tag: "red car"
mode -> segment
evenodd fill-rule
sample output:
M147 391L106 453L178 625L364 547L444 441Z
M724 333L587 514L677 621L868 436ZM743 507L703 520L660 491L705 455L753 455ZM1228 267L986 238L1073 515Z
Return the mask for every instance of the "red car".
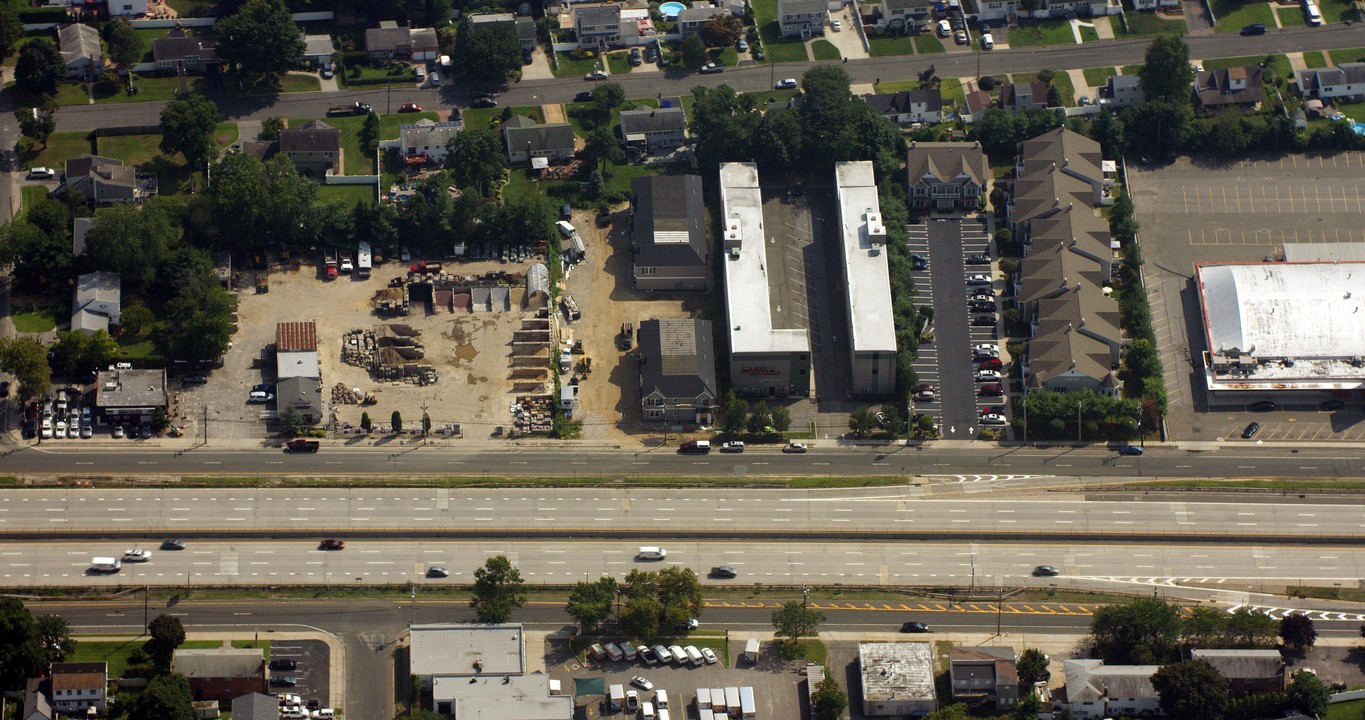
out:
M1003 366L1002 361L998 358L987 358L980 361L978 367L983 370L1001 370Z
M398 113L412 113L421 112L422 110L421 106L415 103L405 103L399 106Z
M338 539L330 538L322 541L319 546L319 550L342 550L345 546L344 542Z
M1004 395L1004 391L1002 386L998 384L987 384L981 386L978 392L979 395L983 397L1000 397Z
M1005 410L1003 406L985 406L980 409L980 415L994 414L1001 415L1005 414Z

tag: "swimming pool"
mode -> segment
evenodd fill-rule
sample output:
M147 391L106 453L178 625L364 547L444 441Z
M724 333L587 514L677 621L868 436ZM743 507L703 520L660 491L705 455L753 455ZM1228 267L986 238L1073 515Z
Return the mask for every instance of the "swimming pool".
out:
M674 18L683 10L687 8L683 2L671 1L660 4L659 11L664 18Z
M1365 123L1359 122L1354 122L1354 130L1357 135L1365 136Z

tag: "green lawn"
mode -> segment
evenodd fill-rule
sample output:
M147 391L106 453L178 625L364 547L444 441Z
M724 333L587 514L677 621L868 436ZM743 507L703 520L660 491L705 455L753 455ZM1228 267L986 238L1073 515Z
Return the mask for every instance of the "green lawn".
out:
M633 68L629 63L626 53L611 53L607 55L609 71L612 75L627 74L631 72Z
M215 141L220 151L231 145L235 144L239 138L239 129L236 122L222 122L217 125L215 132Z
M1118 74L1117 68L1112 67L1092 68L1083 69L1083 74L1086 81L1089 86L1096 87L1107 85L1107 79Z
M154 173L158 176L158 194L163 195L174 195L188 189L192 180L196 180L196 186L202 185L202 174L192 171L181 155L164 156L158 148L161 138L159 134L110 136L98 139L98 150L100 155L119 159L144 171Z
M1365 709L1365 700L1354 700L1345 702L1330 704L1323 715L1321 720L1360 720Z
M1188 24L1182 19L1171 19L1165 18L1156 13L1140 12L1130 12L1125 15L1129 30L1125 33L1122 19L1116 15L1108 16L1116 38L1124 37L1147 36L1170 33L1184 35L1188 34Z
M105 641L94 641L84 640L77 636L75 652L67 658L67 662L108 662L108 676L111 680L123 677L133 664L129 656L136 650L140 649L146 641L145 636L130 637L125 640ZM179 648L184 649L210 649L222 647L222 642L214 640L187 640Z
M1257 56L1243 56L1239 57L1206 59L1203 63L1206 70L1220 69L1229 67L1258 65L1266 59L1265 55ZM1271 58L1270 69L1282 78L1293 72L1286 55L1272 55Z
M1347 20L1358 22L1362 19L1360 14L1349 0L1320 0L1318 4L1325 23L1337 23ZM1302 11L1297 13L1302 20ZM1282 21L1285 14L1281 14Z
M1075 107L1075 91L1073 83L1069 73L1064 72L1057 72L1054 79L1054 84L1058 89L1064 107Z
M955 78L941 79L940 92L943 101L952 103L961 108L965 103L965 92L963 87L961 81Z
M338 80L349 89L373 89L386 86L382 83L370 83L351 85L351 80L388 80L397 85L408 85L416 83L415 71L408 70L392 75L387 68L359 65L361 66L348 66L345 72L338 75Z
M1081 25L1079 28L1079 32L1083 42L1096 42L1100 39L1097 31L1093 26Z
M1350 62L1360 62L1365 61L1365 48L1355 48L1351 49L1342 49L1328 51L1333 65Z
M1046 20L1036 23L1032 23L1008 29L1008 39L1010 47L1014 48L1060 44L1074 44L1075 39L1068 21L1064 20Z
M1348 117L1358 121L1365 122L1365 102L1360 102L1356 103L1336 103L1337 109Z
M914 90L920 88L920 83L916 80L904 80L902 81L887 81L876 84L875 89L878 94L892 94L897 92Z
M940 39L932 34L922 34L915 37L915 43L916 49L919 54L923 54L942 53L946 51Z
M17 332L30 333L40 333L54 330L58 322L58 314L62 308L48 306L26 308L12 315L12 320Z
M1121 74L1126 75L1139 75L1143 67L1141 64L1120 66Z
M823 61L838 60L842 57L841 52L837 47L827 40L823 39L818 39L811 43L812 52L816 61Z
M364 117L355 116L351 117L327 118L322 120L339 130L340 136L340 144L344 155L343 168L346 175L367 175L376 173L373 158L361 148L359 134L364 122ZM380 139L397 139L400 125L415 122L420 119L439 120L436 112L424 112L420 113L391 114L380 116ZM307 119L290 119L289 127L298 127L307 122Z
M146 360L159 359L155 343L151 338L134 338L126 336L120 336L117 340L119 347L117 358L123 360Z
M575 77L581 77L598 68L598 58L594 57L575 60L571 59L570 54L566 52L556 53L558 67L553 71L556 78Z
M1280 27L1306 27L1306 19L1300 7L1296 6L1292 7L1276 7L1272 6L1272 10L1279 21Z
M1327 67L1327 61L1323 51L1310 51L1303 53L1303 60L1307 68L1312 69Z
M905 36L896 37L883 35L869 37L870 55L874 57L908 55L914 54L914 45L911 39Z
M375 202L376 198L376 188L372 185L319 185L316 197L316 204L324 204L334 202L341 202L352 207L357 201Z
M1263 24L1269 27L1274 27L1274 20L1269 4L1263 0L1210 0L1216 19L1215 32L1239 32L1242 27L1252 24Z
M19 145L19 154L21 163L28 167L45 166L60 170L66 161L84 154L94 153L90 140L90 134L85 132L57 132L49 136L46 146L40 150L36 148L32 140L28 138L21 138Z
M758 107L762 108L771 103L776 102L783 102L800 93L798 90L771 90L758 92L742 93L747 96L753 98Z
M712 62L728 67L733 67L737 66L739 61L738 52L734 47L727 47L719 50L713 49L709 51Z
M779 22L775 19L768 21L764 21L760 13L759 18L759 31L762 42L762 48L769 62L779 63L786 62L806 62L810 60L805 43L799 40L783 38L780 33ZM757 13L758 6L769 3L765 2L753 3ZM773 12L775 17L775 3L771 3L774 8Z
M21 214L32 208L35 204L48 196L49 192L49 187L44 185L26 185L21 188Z
M210 17L217 4L216 0L167 0L167 4L172 8L176 10L177 15L183 17Z

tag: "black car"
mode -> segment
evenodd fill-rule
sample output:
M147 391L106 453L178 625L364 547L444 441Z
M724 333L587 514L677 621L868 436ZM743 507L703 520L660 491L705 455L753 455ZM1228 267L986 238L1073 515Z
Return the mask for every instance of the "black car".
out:
M294 671L298 669L298 664L296 660L288 659L274 659L269 662L269 669L273 671Z
M591 102L593 98L591 92L587 91L582 91L577 93L574 97L574 102Z
M166 539L161 544L160 549L165 550L174 550L176 551L185 549L186 544L183 540L175 539Z
M735 578L737 575L735 568L728 566L718 566L712 568L710 573L711 577L720 578Z
M1032 574L1036 577L1044 577L1057 576L1059 573L1058 569L1049 565L1041 565L1036 567L1035 567Z
M1267 30L1265 24L1254 24L1243 27L1239 33L1244 36L1264 35Z
M974 326L995 326L997 323L997 317L993 314L985 314L981 315L973 316L971 323Z
M297 686L297 679L289 676L272 676L269 680L269 685L272 687L293 687Z
M631 66L638 66L642 64L643 59L639 48L637 46L636 48L632 48L628 56L628 61Z
M657 61L659 57L659 51L655 45L648 45L645 50L645 60L652 63Z
M991 263L991 257L987 254L974 254L966 257L965 262L969 265L987 265Z
M927 269L929 261L927 256L919 254L911 254L912 264L912 270L923 270Z
M968 303L970 312L993 313L995 310L995 303L990 301L978 300L974 300Z
M930 632L930 628L926 623L920 622L904 622L900 628L900 632L905 633L926 633Z
M22 437L25 439L31 439L37 436L38 432L36 420L25 420L22 425Z
M1244 430L1240 436L1244 439L1251 439L1257 434L1261 426L1258 422L1251 422Z
M481 97L483 98L478 98L472 101L471 107L476 108L492 108L497 106L497 101L489 97Z
M1277 405L1273 402L1269 401L1259 401L1250 405L1250 410L1254 412L1271 412L1277 409Z

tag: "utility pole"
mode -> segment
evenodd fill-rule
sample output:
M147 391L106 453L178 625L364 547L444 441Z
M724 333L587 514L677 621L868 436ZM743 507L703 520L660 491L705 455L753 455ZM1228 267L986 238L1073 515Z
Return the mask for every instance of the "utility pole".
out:
M1082 437L1082 401L1078 400L1077 423L1078 421L1077 439L1078 443L1083 442Z
M149 632L149 601L148 597L150 588L149 584L144 586L144 630Z

